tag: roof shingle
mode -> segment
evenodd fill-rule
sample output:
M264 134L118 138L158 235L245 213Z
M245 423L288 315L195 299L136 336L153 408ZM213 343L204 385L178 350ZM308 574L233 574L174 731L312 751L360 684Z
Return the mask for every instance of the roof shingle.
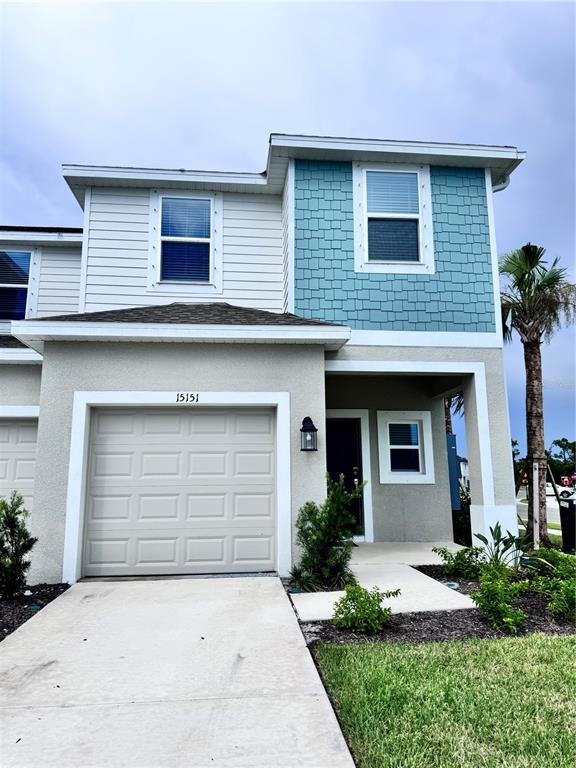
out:
M276 313L263 310L235 306L222 302L196 304L176 303L165 305L136 307L132 308L47 317L38 320L48 321L123 323L226 325L250 326L255 325L284 326L333 326L338 325L327 321L305 318L289 313Z

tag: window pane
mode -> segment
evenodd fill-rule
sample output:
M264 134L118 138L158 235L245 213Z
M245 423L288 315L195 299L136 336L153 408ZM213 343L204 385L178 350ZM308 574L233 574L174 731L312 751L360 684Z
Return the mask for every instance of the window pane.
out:
M368 255L369 261L377 261L386 262L390 261L413 262L419 262L418 225L418 220L388 219L368 219Z
M210 201L197 199L162 198L162 213L161 232L162 236L181 237L189 237L210 238Z
M31 254L28 252L22 252L0 251L0 283L7 283L21 285L27 285L29 272Z
M417 173L370 171L366 173L367 183L367 197L368 213L419 213L418 182L418 177Z
M418 446L419 442L418 435L418 425L415 423L410 424L404 423L402 424L389 424L389 435L390 445L395 446Z
M15 320L24 319L25 315L27 292L27 288L6 288L0 287L0 320Z
M419 452L418 449L395 449L393 447L390 451L390 457L391 471L396 472L420 472Z
M162 242L161 280L208 282L210 278L210 245L206 243L196 243Z

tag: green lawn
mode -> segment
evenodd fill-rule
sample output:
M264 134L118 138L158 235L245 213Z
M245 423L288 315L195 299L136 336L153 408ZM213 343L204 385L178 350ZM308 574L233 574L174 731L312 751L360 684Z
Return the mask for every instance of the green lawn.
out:
M360 768L574 768L576 755L575 727L576 723L576 638L533 635L528 637L412 645L383 643L354 646L319 645L315 651L325 684L334 701L345 734Z

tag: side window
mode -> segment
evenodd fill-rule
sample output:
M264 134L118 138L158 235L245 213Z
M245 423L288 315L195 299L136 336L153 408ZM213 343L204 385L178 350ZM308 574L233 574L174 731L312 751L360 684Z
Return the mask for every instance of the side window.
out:
M31 258L31 252L1 250L0 255L0 320L19 320L25 318Z
M431 413L426 411L411 412L377 411L380 483L387 484L434 483L434 470Z
M353 167L355 272L399 274L434 274L434 263L429 166L423 166L364 164L355 163Z

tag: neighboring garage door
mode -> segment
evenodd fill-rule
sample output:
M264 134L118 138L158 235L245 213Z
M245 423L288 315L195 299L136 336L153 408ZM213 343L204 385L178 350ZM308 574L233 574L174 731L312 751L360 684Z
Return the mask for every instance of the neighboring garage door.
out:
M86 576L105 575L169 574L270 571L276 568L275 411L249 408L226 409L192 407L188 409L98 409L93 413L88 474L83 571Z
M23 495L26 508L31 512L33 504L33 499L37 436L37 420L0 419L0 496L4 497L10 494L12 490L16 490Z

